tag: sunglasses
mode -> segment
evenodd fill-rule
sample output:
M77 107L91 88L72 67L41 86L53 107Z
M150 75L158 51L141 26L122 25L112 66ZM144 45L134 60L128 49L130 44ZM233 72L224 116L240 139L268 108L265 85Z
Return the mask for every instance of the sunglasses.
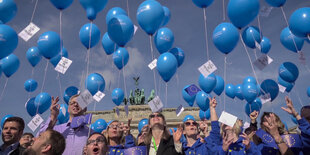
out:
M194 126L198 126L198 123L196 122L186 122L184 123L186 127L187 126L193 125Z
M87 141L87 145L90 145L95 143L100 144L98 143L103 143L104 142L104 138L102 137L98 137L97 139L93 140L89 140Z
M163 118L163 115L161 114L152 114L148 117L153 118L155 117L159 117Z

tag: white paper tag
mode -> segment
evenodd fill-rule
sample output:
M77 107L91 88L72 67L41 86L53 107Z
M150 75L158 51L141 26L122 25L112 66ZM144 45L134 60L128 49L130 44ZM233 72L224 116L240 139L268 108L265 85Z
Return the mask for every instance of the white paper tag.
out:
M78 96L76 100L81 108L83 109L89 105L93 100L93 96L91 94L88 90L83 91L79 96Z
M249 126L250 128L250 124L251 123L245 122L243 126L243 128L244 130L248 128Z
M272 63L273 59L269 57L270 56L263 54L265 55L260 56L254 63L254 64L258 69L263 70L267 65Z
M256 49L257 47L260 51L261 49L261 47L260 42L259 44L256 40L255 43Z
M33 118L28 124L28 127L34 132L40 125L43 121L43 118L38 114L36 114Z
M210 74L217 70L217 68L210 59L209 61L208 61L204 64L198 68L199 72L205 77L206 77Z
M271 102L271 98L269 93L268 93L264 95L263 94L260 98L263 105L264 104L268 102Z
M153 113L156 112L160 111L163 107L163 103L162 102L158 96L157 95L154 99L149 102L148 103L148 104L150 107Z
M120 114L120 112L117 106L115 109L117 116L121 115Z
M155 59L147 66L152 70L157 66L157 59Z
M105 95L105 94L100 91L99 91L93 96L94 97L92 98L98 102L100 102Z
M62 109L62 113L65 117L66 115L66 108L63 107Z
M222 123L231 127L233 127L236 121L237 121L237 117L231 114L224 111L223 111L218 121Z
M72 62L73 61L67 58L63 57L61 59L55 68L56 71L60 73L65 74L65 73L70 66Z
M129 108L127 103L124 107L125 112L128 117L129 112Z
M278 84L279 90L281 93L284 93L286 89L286 87L281 85L282 84Z
M176 109L176 114L178 118L183 111L184 111L184 107L181 105Z
M27 42L30 38L34 36L40 29L40 28L33 23L31 22L28 26L21 31L18 35L20 37L25 41Z
M138 26L134 25L134 36L136 32L138 30Z

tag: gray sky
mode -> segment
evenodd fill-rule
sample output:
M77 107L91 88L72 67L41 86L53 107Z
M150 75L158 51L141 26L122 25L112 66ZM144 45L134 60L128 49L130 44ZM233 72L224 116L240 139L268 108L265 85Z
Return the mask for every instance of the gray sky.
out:
M189 0L158 0L161 4L169 8L171 12L171 18L167 26L173 31L175 40L173 47L181 47L185 53L185 61L174 76L168 83L168 107L188 106L188 104L183 100L181 92L183 87L189 84L198 84L198 78L200 74L197 68L207 61L203 19L203 10L197 7ZM26 43L20 37L17 49L13 53L19 57L21 64L17 72L9 78L3 97L1 101L0 118L5 115L10 114L23 117L27 124L31 119L24 106L29 96L34 98L40 91L47 59L43 59L34 69L34 78L38 83L38 89L34 92L29 94L24 89L24 82L31 77L32 68L26 58L26 51L33 46L37 46L37 40L42 33L49 31L59 32L59 11L47 0L40 0L37 6L33 22L42 29ZM64 46L67 50L73 63L65 75L60 75L61 81L61 89L57 78L57 73L49 62L46 80L43 91L53 96L61 96L66 88L73 85L79 88L82 74L86 67L86 50L79 40L79 29L88 22L86 14L79 1L75 0L71 6L63 11L62 22L62 27ZM270 39L272 45L269 55L274 61L262 71L255 68L259 81L270 78L276 81L278 76L278 68L284 61L291 61L298 66L300 74L293 89L289 95L293 100L295 106L299 111L301 106L310 103L306 91L309 84L309 70L299 62L298 55L284 48L280 42L280 33L286 25L280 8L273 8L268 17L260 17L261 29L263 35ZM151 61L149 38L143 30L139 27L138 31L126 47L130 55L129 62L124 70L127 92L135 88L132 77L140 76L139 87L144 89L147 98L154 87L153 73L147 66ZM98 72L104 76L106 83L105 92L106 96L96 107L96 111L110 110L115 106L110 97L113 89L119 87L124 90L123 73L119 76L119 72L112 62L112 57L105 54L100 42L91 51L89 73ZM223 21L223 12L222 1L216 0L207 9L207 20L208 38L210 58L218 69L215 74L223 77L224 55L216 49L212 41L212 32L217 25L223 22L229 22L228 16ZM231 83L235 85L242 83L243 78L254 75L244 49L240 41L235 49L228 55L227 76L226 83ZM29 24L36 0L16 0L18 11L16 17L8 23L18 33ZM127 10L127 0L110 0L102 12L98 14L94 22L99 28L102 36L107 30L105 19L106 13L113 7L120 7ZM289 127L293 126L289 116L279 108L285 104L284 98L285 94L280 93L273 103L264 105L261 111L273 111L281 116L281 119L286 121ZM245 117L244 107L247 102L238 99L232 100L226 96L226 111L235 115L244 120L250 120ZM310 0L288 0L283 8L288 19L297 8L310 6ZM136 10L143 0L129 0L129 16L137 27ZM163 102L165 102L165 83L156 72L158 93ZM302 50L305 54L307 64L310 58L308 53L310 46L306 41ZM223 109L224 105L223 101L224 93L218 98L219 104L217 109L219 114ZM6 78L3 74L0 79L0 90L3 90ZM248 48L252 60L256 59L253 50ZM261 7L269 7L264 1L260 0ZM160 56L153 43L155 57ZM257 17L250 25L258 26ZM94 102L87 108L93 112ZM49 111L43 113L43 118L47 119ZM257 56L262 55L257 50ZM225 7L229 1L225 0ZM109 82L112 85L109 90ZM30 131L27 126L26 131ZM61 99L61 103L65 102Z

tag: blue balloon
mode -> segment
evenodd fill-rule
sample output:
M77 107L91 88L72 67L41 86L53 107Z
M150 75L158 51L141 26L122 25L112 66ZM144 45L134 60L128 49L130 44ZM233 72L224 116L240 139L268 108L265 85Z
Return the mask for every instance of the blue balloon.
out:
M243 85L239 84L235 86L235 96L241 100L245 99L244 98L242 92L242 86Z
M182 95L184 100L188 103L190 107L192 107L194 103L196 95L190 96L185 90L186 88L190 86L191 85L186 85L182 90Z
M26 53L26 57L31 65L33 66L31 67L34 67L39 63L42 58L42 57L38 48L36 47L31 47L31 49L30 47Z
M36 90L38 84L37 83L34 79L29 79L25 81L24 86L25 90L28 92L32 92Z
M270 6L275 7L280 7L284 5L286 1L287 0L265 0Z
M291 83L296 81L299 75L299 71L296 65L290 62L284 62L284 63L280 65L279 70L279 76L284 80Z
M9 26L4 24L0 24L0 59L1 59L8 56L9 55L15 50L18 44L18 37L14 29ZM1 2L0 4L1 6ZM2 14L0 13L1 14L0 17Z
M0 64L3 72L5 75L5 76L9 78L11 76L17 71L20 65L20 62L17 56L13 54L10 54L10 55L0 60Z
M297 119L293 116L290 116L293 123L297 125L298 123Z
M165 6L163 6L164 13L164 17L162 21L161 27L162 27L168 24L169 21L171 17L171 13L169 9L170 8L168 8Z
M259 42L261 42L261 38L260 31L257 27L253 26L249 26L251 27L248 27L244 30L242 34L242 38L244 42L249 48L254 48L252 49L256 48L255 42L261 43Z
M204 111L207 111L209 108L209 102L211 101L208 99L213 97L211 95L206 93L203 91L199 91L196 95L196 102L200 109Z
M201 8L205 8L212 4L213 2L213 0L192 0L193 3L197 6Z
M141 119L138 124L138 130L140 134L142 130L145 125L148 125L148 119L144 118L145 119Z
M289 20L289 27L293 34L299 37L306 37L310 35L310 7L303 7L305 8L300 8L295 11L291 16Z
M243 83L242 88L242 93L245 100L249 103L250 103L255 100L255 99L258 95L257 88L256 84L250 83Z
M50 108L51 104L51 100L52 100L51 96L47 93L43 92L43 93L38 94L35 99L35 107L38 108L38 112L39 114L43 114L44 112Z
M35 99L35 97L34 97L32 98L31 98L26 102L25 107L27 111L28 114L32 117L36 115L36 111L37 109L35 105L35 101L34 103Z
M137 12L137 19L140 26L148 35L153 35L158 29L162 24L165 14L164 15L164 10L161 4L158 2L154 0L147 0L145 1L139 5Z
M113 18L119 15L123 15L128 16L126 12L126 11L119 7L115 7L111 8L108 12L106 16L106 25L108 25L109 21Z
M66 9L68 7L72 4L73 0L50 0L50 1L57 9L62 10Z
M3 129L5 120L11 117L15 117L14 116L9 114L10 115L5 115L1 120L1 129Z
M17 12L17 7L15 2L13 1L15 0L2 0L0 3L0 23L3 23L4 24L8 22L14 18Z
M176 58L178 63L178 67L179 67L183 64L185 56L184 52L181 48L175 47L176 48L172 48L169 52L173 54Z
M210 109L206 110L208 111L204 111L200 110L199 112L199 116L201 120L205 120L205 119L209 120L210 118Z
M54 57L60 52L61 46L61 41L60 37L57 33L52 31L47 31L49 32L46 32L41 35L40 36L37 42L38 48L41 54L42 55L47 59L53 58Z
M116 43L111 40L108 34L108 32L106 32L102 38L102 46L107 55L111 55L114 51L117 51L115 50L119 48L119 47Z
M120 88L115 88L112 92L111 97L113 102L118 106L123 102L124 98L124 91Z
M261 84L261 89L263 90L262 93L264 96L267 92L268 94L269 92L271 99L272 102L277 96L279 92L279 88L277 83L273 80L269 79L264 80Z
M107 128L108 125L107 124L105 120L103 119L98 119L90 126L92 126L91 129L95 131L94 132L100 133Z
M255 78L251 76L247 76L247 77L243 79L243 84L248 83L252 83L256 85L257 83L256 79Z
M160 75L165 82L168 82L172 77L175 73L177 69L178 64L177 60L174 55L168 52L161 54L158 59L157 63L157 67L156 67ZM147 0L149 1L151 0Z
M189 120L191 120L195 121L195 120L194 116L190 115L186 115L183 120L183 124L184 123Z
M307 92L308 97L310 97L310 87L308 87Z
M249 104L251 103L246 103L245 108L245 112L248 116L254 111L260 111L261 107L258 103L253 103Z
M294 83L291 83L284 80L279 76L278 79L278 83L283 86L286 87L285 91L288 92L290 92L294 86Z
M87 78L85 82L86 87L92 95L94 95L99 91L103 92L105 88L105 81L103 77L98 73L93 73L91 74L87 77Z
M127 48L119 47L113 54L113 59L114 63L120 71L128 62L129 58L129 54L127 50L125 49Z
M71 86L67 88L66 89L63 96L64 101L68 104L71 97L74 95L78 94L78 90L79 91L77 87L73 86Z
M256 85L257 87L257 94L258 92L257 97L258 97L262 95L262 91L260 85Z
M54 57L50 59L50 64L51 62L53 66L56 67L59 62L60 61L62 57L68 58L68 53L66 49L66 48L63 47L62 51Z
M259 12L260 7L259 0L230 0L228 4L227 10L228 16L231 21L236 27L240 29L244 27L249 24L249 23L255 19Z
M221 52L225 54L227 54L231 52L235 47L237 44L239 40L239 33L236 27L230 23L221 23L214 29L213 34L213 42L217 49Z
M257 104L259 107L261 109L263 105L260 98L257 97L252 103L249 104Z
M287 27L283 29L280 36L280 41L284 47L291 51L296 52L300 51L302 48L304 43L304 39L298 37L293 34L288 27Z
M156 34L154 38L155 45L160 54L161 54L168 51L172 46L174 42L174 35L172 31L168 28L164 27L165 28L160 28Z
M57 118L59 124L67 123L69 120L70 115L68 111L68 105L66 104L60 104L60 108L59 111L60 111Z
M234 99L236 94L235 93L235 86L232 84L227 84L225 87L225 94L229 97L233 99Z
M118 15L110 19L110 20L108 24L108 34L111 40L112 40L118 45L122 47L123 47L130 41L133 36L134 32L134 27L132 22L128 16L124 15Z
M217 95L220 96L224 89L225 85L225 83L222 77L221 76L217 76L216 74L216 84L214 90L213 88L213 92Z
M84 25L83 25L80 30L79 35L81 43L88 49L93 47L99 42L100 38L100 31L98 27L93 23L88 23Z
M217 80L216 82L216 77L213 73L211 74L210 74L206 77L205 77L201 74L200 74L198 82L199 82L199 85L202 90L207 93L210 93L216 86Z
M86 11L87 16L89 20L93 20L96 19L97 12L98 14L105 6L108 1L109 0L79 0L80 2L80 3Z
M261 48L261 52L265 54L267 54L269 51L271 47L271 43L269 39L267 37L263 37L260 43Z

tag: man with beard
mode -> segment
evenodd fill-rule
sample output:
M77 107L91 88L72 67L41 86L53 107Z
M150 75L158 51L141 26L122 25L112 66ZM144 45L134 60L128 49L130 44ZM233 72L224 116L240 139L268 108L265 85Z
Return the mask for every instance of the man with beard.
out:
M84 154L87 155L106 155L107 151L108 151L107 140L103 134L99 133L93 133L88 139L85 147L85 151Z
M44 131L48 129L52 129L59 132L65 137L67 146L63 154L66 155L70 155L81 154L82 151L83 153L83 146L85 146L88 136L89 131L90 129L84 124L74 128L70 126L71 123L73 118L76 117L81 116L86 112L86 108L82 109L77 101L77 97L80 95L75 95L70 98L68 105L68 112L70 116L69 121L66 123L58 125L56 125L57 119L59 112L60 105L56 103L59 101L59 97L54 98L53 96L52 99L52 104L50 108L51 112L50 117L41 127L39 133ZM91 132L92 134L92 129Z
M23 154L24 155L60 155L64 152L66 145L64 137L59 132L52 130L49 129L41 133L38 137L34 138L34 140L33 144L26 149Z
M21 154L24 150L24 148L20 146L19 141L23 133L24 127L25 125L23 119L19 117L11 117L7 119L6 119L3 126L2 133L2 140L4 144L0 146L0 155L17 155Z

